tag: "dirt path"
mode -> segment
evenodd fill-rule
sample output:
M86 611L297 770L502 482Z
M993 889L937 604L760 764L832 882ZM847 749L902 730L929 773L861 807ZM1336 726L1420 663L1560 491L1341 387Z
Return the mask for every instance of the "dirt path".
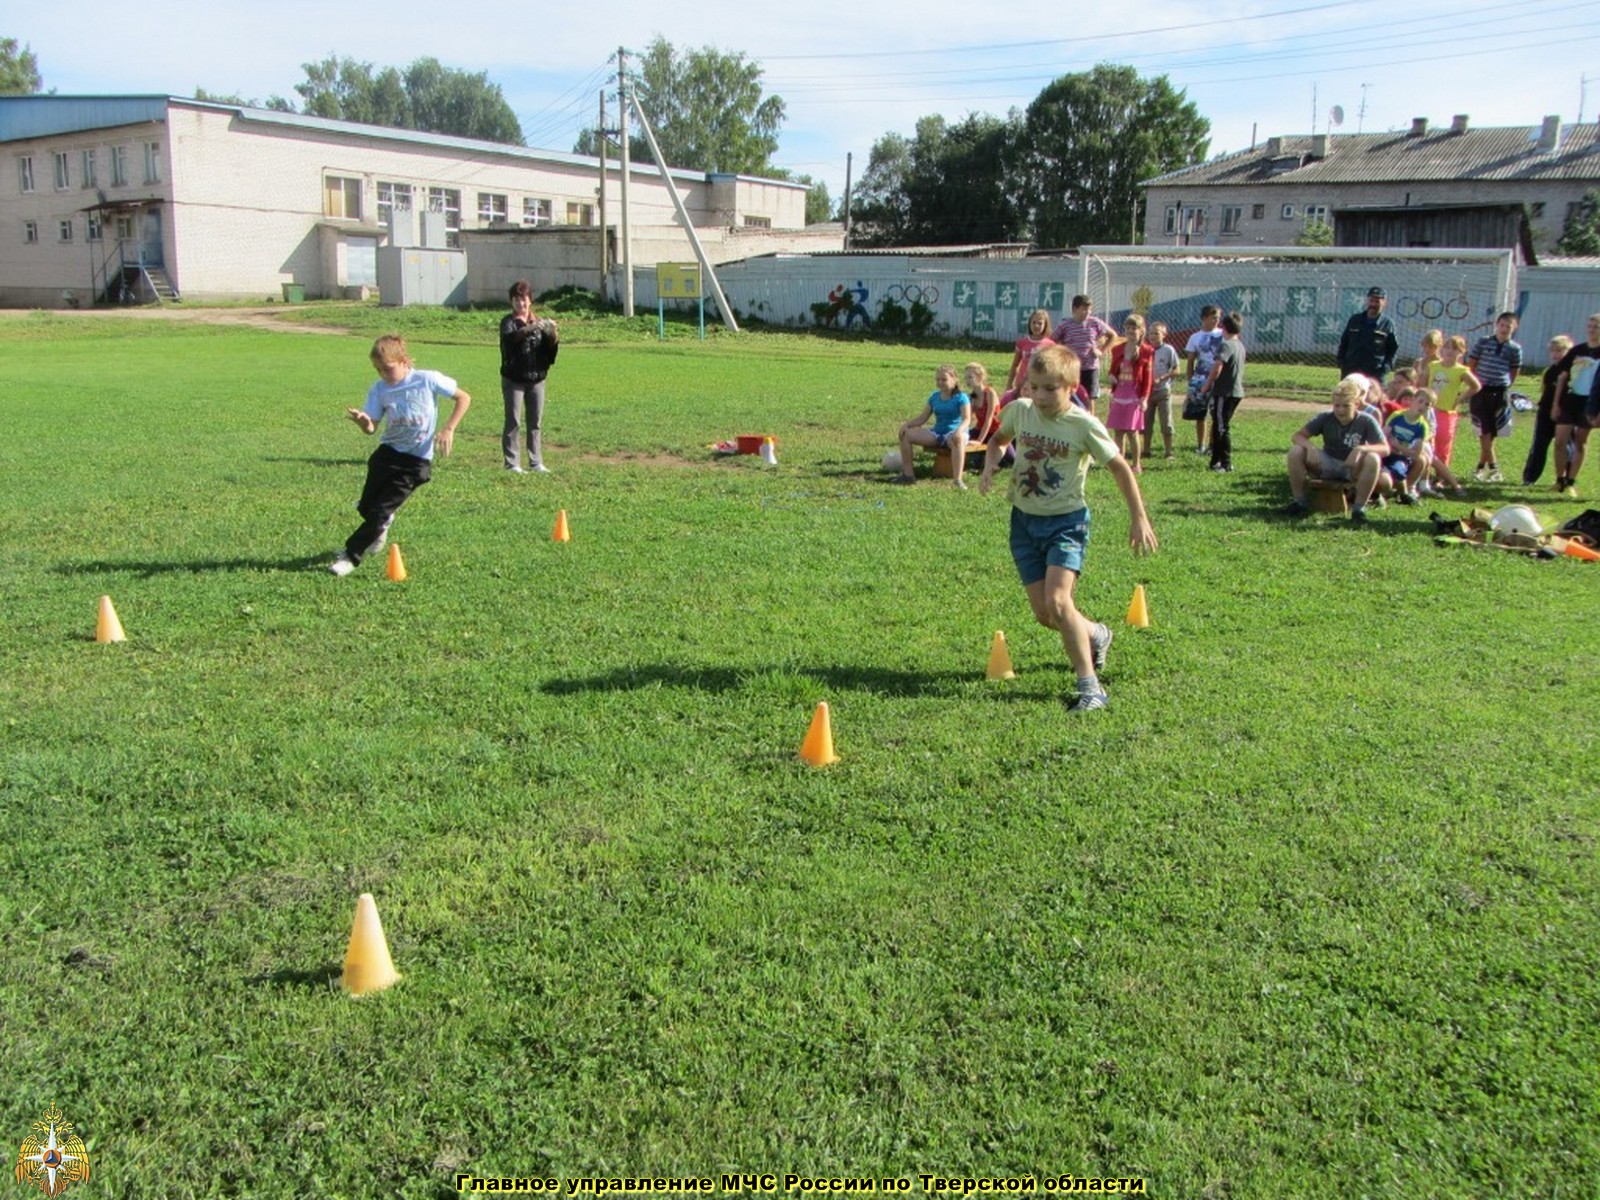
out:
M280 306L212 308L186 308L166 306L50 310L52 315L87 320L147 320L218 325L320 335L348 336L347 331L333 327L299 323L293 320L292 311Z

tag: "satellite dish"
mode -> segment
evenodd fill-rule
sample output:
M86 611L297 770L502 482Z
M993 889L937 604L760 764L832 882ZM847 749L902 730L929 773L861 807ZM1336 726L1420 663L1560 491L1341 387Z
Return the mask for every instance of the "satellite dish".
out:
M1342 105L1333 105L1329 112L1329 125L1335 127L1342 125L1344 118L1344 111Z

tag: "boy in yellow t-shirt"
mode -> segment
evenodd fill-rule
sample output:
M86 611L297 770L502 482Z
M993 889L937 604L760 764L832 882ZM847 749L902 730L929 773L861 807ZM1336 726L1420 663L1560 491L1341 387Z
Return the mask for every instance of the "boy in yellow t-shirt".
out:
M1098 678L1113 636L1109 628L1084 616L1075 605L1075 586L1083 568L1089 530L1089 512L1083 490L1091 461L1106 467L1119 487L1130 512L1130 546L1135 554L1154 552L1159 544L1146 513L1136 476L1099 420L1071 402L1080 377L1079 357L1063 346L1042 348L1034 355L1028 377L1029 393L1002 410L998 433L989 440L979 484L980 494L988 495L999 458L1014 440L1018 448L1008 493L1012 506L1010 542L1013 557L1037 622L1058 632L1077 679L1077 694L1067 707L1080 713L1107 707L1107 696Z

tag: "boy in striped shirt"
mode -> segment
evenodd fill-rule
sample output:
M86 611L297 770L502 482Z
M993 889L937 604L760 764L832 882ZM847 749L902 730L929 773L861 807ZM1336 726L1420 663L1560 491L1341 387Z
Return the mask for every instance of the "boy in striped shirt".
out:
M1466 360L1466 365L1483 384L1471 397L1470 406L1471 419L1480 439L1479 464L1473 476L1479 482L1503 482L1504 478L1498 467L1494 446L1495 438L1510 434L1509 390L1522 363L1522 347L1511 338L1518 325L1517 314L1507 311L1496 318L1494 335L1478 338Z

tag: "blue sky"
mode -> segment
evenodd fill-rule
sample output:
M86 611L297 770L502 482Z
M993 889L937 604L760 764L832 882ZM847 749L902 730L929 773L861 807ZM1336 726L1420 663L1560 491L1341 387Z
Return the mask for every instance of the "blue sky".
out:
M1160 1L1127 6L1072 6L1073 16L1050 17L1060 6L1011 4L1001 12L967 0L893 0L879 5L821 2L795 8L705 0L672 6L628 0L596 0L588 5L458 10L416 0L337 4L304 0L198 8L175 0L146 0L137 6L80 0L72 4L18 6L0 24L0 34L28 43L37 55L46 86L65 94L238 92L248 97L290 96L304 63L336 54L397 66L429 53L450 66L486 73L502 87L532 145L569 151L580 129L595 121L600 88L614 89L618 46L639 52L658 33L680 47L713 45L760 61L767 84L788 106L777 163L826 181L836 198L842 193L848 152L858 180L874 141L889 130L910 134L919 117L939 112L954 122L971 112L1000 114L1026 106L1050 79L1106 61L1131 64L1147 75L1166 74L1211 122L1213 155L1279 133L1326 131L1335 105L1345 117L1334 133L1405 128L1416 115L1446 124L1454 113L1468 113L1474 125L1536 125L1547 114L1592 121L1600 114L1600 1L1410 0L1220 0L1206 5Z

